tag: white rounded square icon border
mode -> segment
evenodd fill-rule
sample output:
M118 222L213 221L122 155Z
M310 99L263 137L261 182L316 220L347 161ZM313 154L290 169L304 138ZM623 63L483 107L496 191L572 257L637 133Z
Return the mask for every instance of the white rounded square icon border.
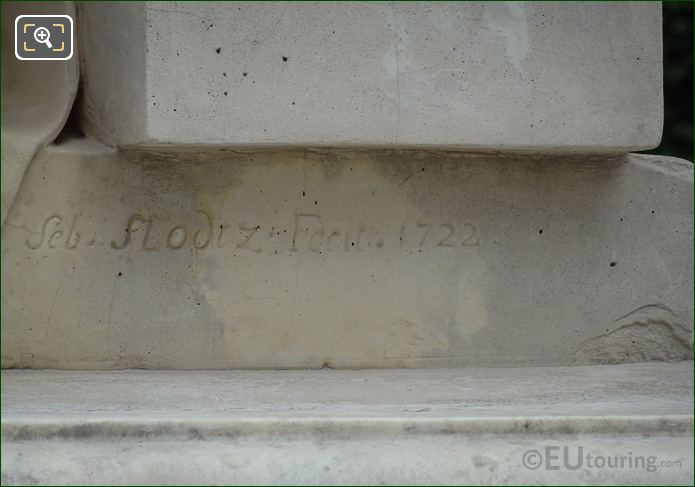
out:
M16 59L28 61L68 61L73 57L74 45L73 18L69 15L64 14L46 15L36 15L34 14L30 15L20 15L15 18L14 47ZM29 58L20 56L18 50L18 25L20 20L26 18L38 18L44 18L48 17L53 18L63 18L68 19L69 23L70 43L70 51L68 57L37 58Z

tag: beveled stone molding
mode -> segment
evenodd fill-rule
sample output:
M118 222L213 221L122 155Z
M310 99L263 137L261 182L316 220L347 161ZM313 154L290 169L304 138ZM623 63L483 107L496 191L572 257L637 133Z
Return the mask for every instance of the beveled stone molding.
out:
M674 485L693 484L693 362L673 364L651 363L602 366L446 369L271 371L36 371L20 370L2 371L2 484L126 484L130 485L197 484L347 484L433 484Z

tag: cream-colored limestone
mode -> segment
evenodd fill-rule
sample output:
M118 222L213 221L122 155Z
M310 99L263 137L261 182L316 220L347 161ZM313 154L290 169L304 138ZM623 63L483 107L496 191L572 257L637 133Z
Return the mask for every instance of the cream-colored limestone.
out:
M658 3L576 3L292 4L84 3L79 12L83 97L75 112L89 138L62 138L36 156L10 209L25 167L40 147L54 139L68 114L77 84L76 63L22 63L3 70L3 137L2 238L2 366L8 368L161 369L430 367L426 370L182 371L2 371L2 484L426 483L483 484L693 484L692 361L693 315L693 168L689 163L671 158L623 154L658 144L662 121L660 12ZM594 456L643 458L642 468L547 467L552 454L565 447ZM531 151L526 153L403 150L406 146ZM313 148L309 146L370 146L370 150ZM681 363L560 366L649 361Z
M2 2L2 108L1 181L1 215L3 223L14 200L27 167L38 150L55 139L68 118L78 86L78 51L70 61L22 61L16 58L14 52L14 24L16 16L22 14L44 15L61 14L75 15L74 2Z
M153 143L178 144L396 146L436 146L496 149L569 150L595 152L636 150L655 147L660 141L663 115L661 17L660 2L571 2L343 3L211 2L83 3L80 8L84 93L81 108L85 130L109 145Z
M48 148L33 162L3 235L2 358L4 367L101 369L139 367L147 368L378 367L545 365L684 359L691 357L693 265L692 165L676 159L638 155L601 157L481 155L441 151L333 151L131 150L118 152L78 141Z
M693 485L693 388L692 361L678 364L634 364L613 366L520 368L331 371L126 371L118 372L2 371L2 484L293 484L510 484Z

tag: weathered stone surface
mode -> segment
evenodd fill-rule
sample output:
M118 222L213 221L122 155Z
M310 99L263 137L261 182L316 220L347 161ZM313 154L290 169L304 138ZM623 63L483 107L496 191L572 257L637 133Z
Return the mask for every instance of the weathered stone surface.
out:
M519 368L333 371L130 371L116 372L2 371L2 484L305 484L542 484L693 485L693 363L675 364L635 364L611 366Z
M16 59L14 52L14 24L16 16L22 14L47 15L54 14L68 14L74 16L74 2L2 2L2 117L1 182L1 219L3 224L18 191L26 169L38 150L55 139L67 120L77 89L79 77L77 51L71 60L58 62L29 62Z
M569 156L496 156L440 151L325 151L137 150L117 152L83 142L71 142L46 149L34 162L3 234L2 361L4 367L73 368L383 367L540 365L686 359L691 357L693 258L692 165L676 159L637 155L575 159Z
M274 3L154 2L138 3L81 4L79 25L84 48L82 113L86 130L110 145L150 143L259 145L450 146L469 148L604 151L624 152L658 146L663 121L660 2L580 3L527 2L393 3L295 3L290 7Z
M692 335L689 329L676 324L677 318L667 306L659 305L645 305L615 321L607 332L585 341L575 354L575 361L579 363L605 363L640 362L653 360L666 361L678 360L692 352Z

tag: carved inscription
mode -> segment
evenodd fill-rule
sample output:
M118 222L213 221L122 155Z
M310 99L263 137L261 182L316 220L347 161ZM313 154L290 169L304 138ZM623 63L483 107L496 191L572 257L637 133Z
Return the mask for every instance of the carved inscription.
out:
M159 248L148 244L153 223L152 217L146 216L139 213L134 213L129 219L124 232L124 237L120 243L115 239L111 241L111 247L115 249L122 249L130 247L134 232L138 232L138 228L143 232L142 245L142 250L156 250Z
M287 224L265 227L259 222L244 220L235 223L224 222L204 210L196 210L189 222L173 222L145 212L134 212L126 221L120 234L107 241L110 248L117 251L125 250L149 252L162 250L179 251L186 249L233 249L234 255L241 254L256 255L306 251L318 253L343 252L359 252L389 248L415 251L463 248L479 245L478 229L472 222L460 223L417 220L396 225L375 226L360 222L347 225L332 224L324 219L320 213L296 212ZM81 242L81 233L78 229L78 217L66 218L58 214L53 214L44 221L39 230L26 240L27 247L33 250L44 248L55 248L75 249ZM93 240L84 245L93 245Z
M61 246L67 249L72 249L76 248L80 240L80 234L76 231L77 215L69 220L58 214L55 214L48 217L44 222L39 233L39 237L35 240L28 238L25 242L30 249L36 250L40 248L45 247L53 249Z

